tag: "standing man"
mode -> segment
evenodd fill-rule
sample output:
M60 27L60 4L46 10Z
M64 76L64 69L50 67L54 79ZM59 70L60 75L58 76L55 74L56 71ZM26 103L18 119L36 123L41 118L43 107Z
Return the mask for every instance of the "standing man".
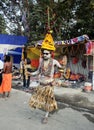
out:
M32 72L31 64L31 60L28 58L26 58L23 62L23 59L20 63L20 70L23 80L23 89L25 90L29 88L30 82L30 74L29 76L28 72Z
M61 66L58 61L52 58L52 54L54 50L55 52L54 42L52 37L51 34L47 34L42 44L41 48L42 58L40 59L40 63L37 71L36 71L32 73L30 73L31 76L35 75L39 75L39 79L40 85L37 89L35 93L31 96L29 103L30 107L33 108L40 108L45 110L46 112L46 113L42 121L42 123L47 123L48 119L49 112L53 111L53 110L57 109L57 103L55 99L54 92L53 93L54 88L53 84L54 80L53 76L54 74L55 66L59 67L60 69L61 67Z
M10 93L12 85L12 64L11 57L9 55L5 55L4 59L5 57L4 62L3 75L2 86L1 84L0 93L4 94L3 95L3 98L11 96L10 95ZM6 96L6 94L7 94L7 95Z

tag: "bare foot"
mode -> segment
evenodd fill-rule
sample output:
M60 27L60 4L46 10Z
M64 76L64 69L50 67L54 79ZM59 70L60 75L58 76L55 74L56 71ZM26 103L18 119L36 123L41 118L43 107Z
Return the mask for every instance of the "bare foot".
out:
M46 118L45 116L42 120L43 125L44 124L47 124L48 120L47 116Z

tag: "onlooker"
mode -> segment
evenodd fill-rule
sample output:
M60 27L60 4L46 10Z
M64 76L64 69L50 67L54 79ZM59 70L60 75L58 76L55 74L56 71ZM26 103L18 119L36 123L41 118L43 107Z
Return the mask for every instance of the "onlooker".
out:
M30 82L30 74L29 76L28 72L32 72L31 65L31 60L28 58L26 58L23 65L23 87L24 89L29 88Z
M10 95L11 88L12 84L12 64L11 57L8 55L6 55L4 59L4 63L3 74L3 78L2 82L1 91L0 92L4 95L1 97L7 97L5 96L9 97ZM7 92L7 96L6 94Z

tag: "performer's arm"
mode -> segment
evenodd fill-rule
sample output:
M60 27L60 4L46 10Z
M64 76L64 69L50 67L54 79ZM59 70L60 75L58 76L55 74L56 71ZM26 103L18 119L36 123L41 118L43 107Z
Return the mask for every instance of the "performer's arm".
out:
M58 61L54 59L54 61L53 61L55 66L59 67L57 68L62 68L62 67Z

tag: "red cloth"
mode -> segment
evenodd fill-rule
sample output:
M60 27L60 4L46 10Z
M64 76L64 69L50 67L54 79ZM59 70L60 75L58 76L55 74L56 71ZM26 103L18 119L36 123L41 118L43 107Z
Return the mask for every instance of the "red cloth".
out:
M94 42L91 41L87 43L86 46L86 54L92 54L94 50Z
M32 59L31 64L32 67L38 68L39 64L39 59Z

